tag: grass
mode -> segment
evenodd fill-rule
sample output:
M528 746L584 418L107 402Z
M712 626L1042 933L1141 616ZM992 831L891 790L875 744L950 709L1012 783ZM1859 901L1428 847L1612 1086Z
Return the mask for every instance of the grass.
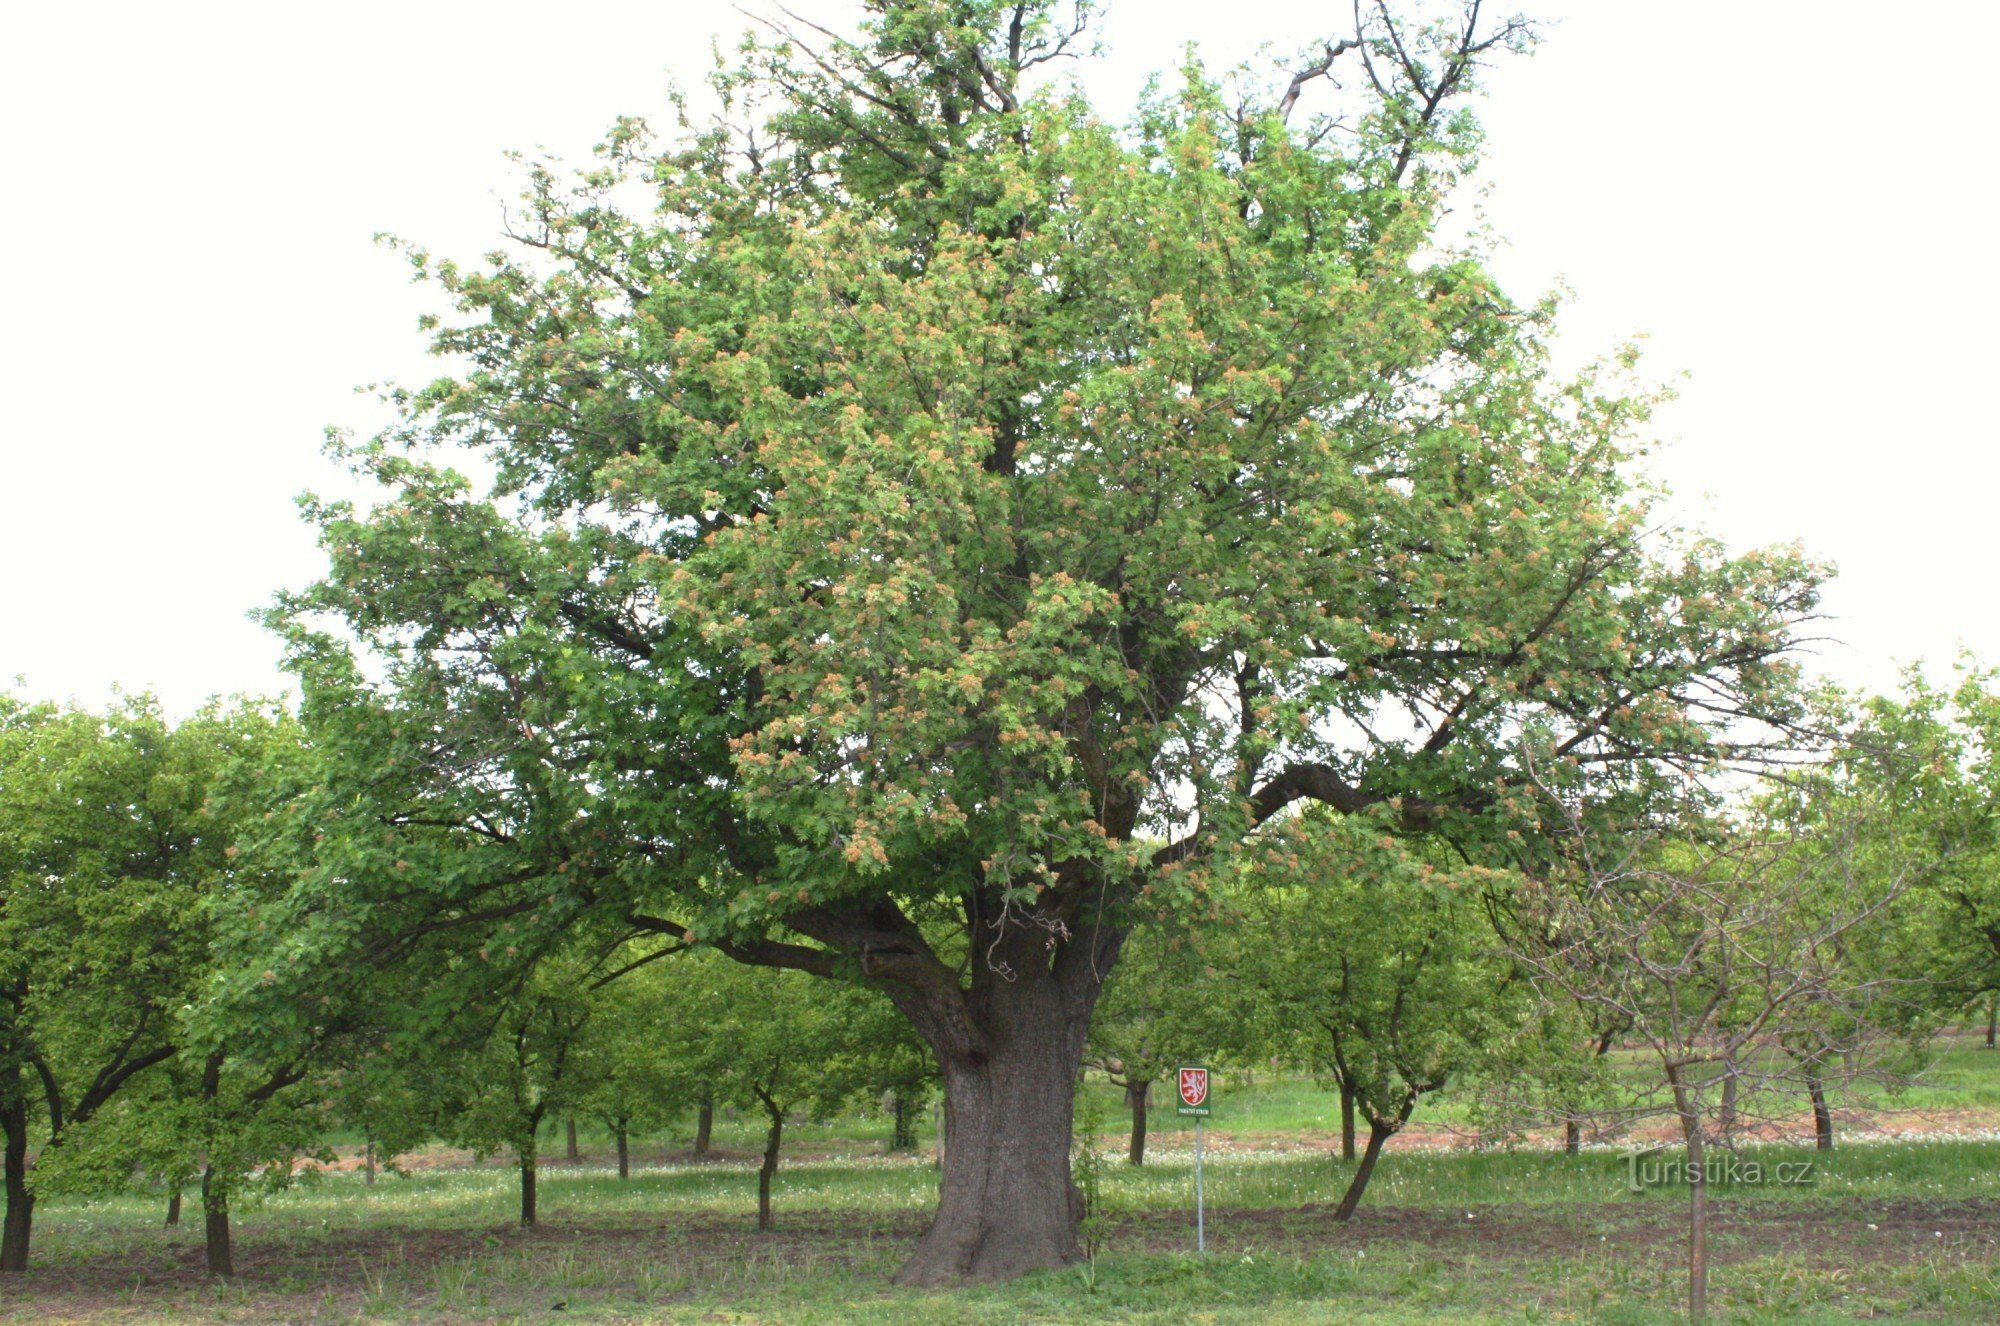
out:
M1329 1216L1352 1170L1324 1145L1338 1125L1329 1099L1308 1081L1262 1078L1221 1088L1222 1123L1208 1169L1210 1256L1191 1255L1191 1148L1171 1110L1156 1111L1150 1163L1128 1168L1115 1126L1101 1139L1110 1237L1092 1277L1079 1268L939 1294L891 1289L888 1279L929 1217L937 1173L926 1159L883 1156L886 1121L859 1116L788 1128L795 1155L777 1179L778 1231L754 1235L754 1120L719 1118L716 1144L739 1154L717 1163L687 1164L656 1144L640 1147L632 1180L616 1179L603 1135L585 1126L586 1165L550 1165L541 1182L542 1225L520 1231L511 1164L436 1163L365 1187L358 1172L332 1172L238 1213L238 1281L218 1285L201 1274L199 1214L166 1231L159 1194L47 1200L38 1211L34 1271L0 1287L0 1322L533 1321L804 1323L1330 1323L1665 1322L1678 1320L1684 1190L1627 1191L1620 1153L1391 1147L1357 1221L1339 1226ZM2000 1308L2000 1138L1853 1141L1826 1158L1782 1142L1743 1148L1744 1160L1816 1160L1810 1185L1717 1188L1712 1299L1718 1319L1743 1322L1996 1321ZM1924 1110L1977 1113L2000 1101L2000 1054L1955 1050L1924 1085Z

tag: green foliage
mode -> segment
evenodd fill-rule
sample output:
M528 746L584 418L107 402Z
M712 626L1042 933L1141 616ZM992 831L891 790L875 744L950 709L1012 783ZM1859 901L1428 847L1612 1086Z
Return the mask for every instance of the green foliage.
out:
M1407 1121L1422 1096L1443 1089L1460 1073L1517 1060L1535 1025L1529 990L1511 981L1481 903L1495 872L1442 866L1366 820L1307 814L1270 842L1263 868L1272 877L1251 896L1245 948L1251 977L1260 991L1258 1032L1271 1051L1350 1089L1370 1125L1393 1133Z
M407 782L330 781L316 813L330 819L315 928L424 926L436 910L554 927L601 909L790 966L871 960L924 927L997 926L987 963L1017 969L1040 942L1104 944L1084 904L1199 909L1209 859L1295 800L1396 808L1404 827L1506 843L1518 732L1542 734L1576 773L1634 798L1659 789L1660 760L1692 767L1745 754L1713 721L1785 717L1792 624L1813 607L1818 570L1791 552L1731 559L1709 543L1642 539L1650 509L1625 476L1649 404L1608 371L1555 379L1542 344L1550 311L1502 295L1474 254L1440 250L1435 229L1470 122L1417 116L1394 75L1383 107L1348 134L1301 132L1266 98L1234 106L1197 64L1118 127L1070 94L1017 86L1069 31L1055 6L1035 4L1010 38L1001 6L884 6L860 41L750 54L719 81L746 121L656 151L626 122L580 179L531 173L518 248L479 270L411 255L452 302L434 344L468 370L397 397L406 418L378 440L335 450L383 489L376 507L311 502L333 570L278 612L332 759L404 772ZM933 992L977 940L970 930L870 974ZM1411 30L1414 69L1452 67L1439 29ZM379 683L350 661L330 617L380 663ZM464 450L496 477L485 492L447 467ZM652 211L621 210L624 185L646 181ZM759 947L789 931L808 951ZM769 149L744 168L746 133Z

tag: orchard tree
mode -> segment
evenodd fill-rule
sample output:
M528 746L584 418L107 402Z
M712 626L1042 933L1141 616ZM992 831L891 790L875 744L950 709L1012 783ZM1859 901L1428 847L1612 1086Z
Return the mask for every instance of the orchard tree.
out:
M1566 824L1561 846L1567 868L1521 882L1516 905L1525 918L1509 948L1542 989L1569 1002L1603 1006L1628 1030L1626 1038L1657 1076L1638 1104L1671 1115L1682 1133L1689 1196L1689 1317L1700 1320L1707 1303L1707 1149L1723 1126L1774 1094L1794 1100L1802 1079L1820 1106L1827 1080L1862 1077L1892 1059L1927 982L1860 959L1934 862L1893 848L1883 853L1881 823L1893 802L1819 804L1808 814L1785 798L1755 805L1732 822L1698 824L1673 841L1635 833L1612 839L1588 830L1579 807L1551 792Z
M758 971L705 953L680 959L672 976L674 1013L665 1050L717 1102L743 1105L763 1114L766 1136L758 1178L757 1230L773 1228L772 1187L779 1167L785 1124L807 1114L829 1114L878 1090L884 1054L912 1038L906 1027L898 1028L891 1008L879 992L848 983L815 982L794 971Z
M480 1008L469 1009L455 1047L460 1052L445 1059L440 1077L440 1131L450 1140L484 1156L505 1148L515 1155L519 1172L519 1223L527 1228L537 1224L540 1135L544 1123L582 1103L588 1086L578 1076L580 1052L598 1010L578 972L558 962L533 970L520 988L488 1015Z
M1629 473L1649 404L1614 367L1558 379L1543 348L1551 307L1512 301L1438 226L1479 138L1463 103L1488 59L1528 42L1521 22L1372 10L1291 68L1219 82L1197 64L1116 123L1044 73L1077 46L1089 16L1057 0L879 0L857 38L803 31L747 52L715 80L721 119L656 148L638 121L621 121L587 171L534 166L510 250L474 269L411 252L451 305L431 326L452 375L394 397L402 419L377 439L335 448L382 491L373 505L309 501L332 571L275 613L336 766L314 804L326 838L292 912L324 954L511 925L558 930L587 916L717 948L740 961L874 983L925 1041L943 1073L949 1141L935 1221L900 1275L910 1284L1012 1276L1077 1256L1071 1093L1097 997L1136 916L1200 912L1232 855L1300 802L1386 813L1398 834L1449 834L1470 853L1504 841L1518 776L1511 733L1539 723L1578 778L1627 800L1758 750L1788 713L1792 627L1814 607L1818 571L1790 552L1741 556L1663 535Z
M1152 1085L1171 1078L1178 1064L1213 1062L1228 1048L1242 1046L1248 991L1220 975L1236 968L1236 946L1225 938L1207 937L1164 923L1138 929L1123 949L1115 973L1107 980L1090 1028L1086 1060L1123 1091L1131 1119L1127 1155L1130 1165L1143 1166Z
M1264 841L1269 884L1255 896L1245 940L1246 964L1260 990L1256 1006L1265 1021L1262 1037L1285 1057L1309 1066L1343 1091L1343 1116L1350 1100L1369 1124L1367 1142L1334 1218L1350 1220L1364 1195L1385 1144L1407 1124L1421 1100L1491 1059L1512 1058L1520 1029L1534 1025L1525 986L1514 990L1478 900L1491 871L1442 869L1364 817L1342 820L1313 810Z
M87 1173L93 1162L61 1154L88 1135L93 1120L137 1079L183 1052L182 1010L199 996L210 973L212 899L227 888L236 849L232 825L209 813L208 796L235 753L270 739L276 720L253 708L212 708L179 725L170 724L149 697L132 697L103 714L0 699L0 1133L4 1133L6 1210L0 1272L27 1269L34 1196L28 1165L31 1143L39 1142L39 1165Z

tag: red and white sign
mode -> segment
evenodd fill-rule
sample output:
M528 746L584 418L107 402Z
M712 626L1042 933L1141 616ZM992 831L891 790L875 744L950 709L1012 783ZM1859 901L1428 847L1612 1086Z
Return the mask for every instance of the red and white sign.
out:
M1178 1073L1178 1089L1182 1105L1189 1108L1198 1108L1206 1104L1209 1092L1209 1070L1204 1067L1181 1067Z

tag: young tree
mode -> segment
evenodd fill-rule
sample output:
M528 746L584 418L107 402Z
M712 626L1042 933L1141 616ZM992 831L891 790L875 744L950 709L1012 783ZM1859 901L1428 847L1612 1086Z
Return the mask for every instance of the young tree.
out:
M1486 872L1442 869L1377 825L1308 812L1267 845L1270 884L1253 895L1245 943L1267 1042L1336 1083L1369 1122L1368 1140L1334 1218L1344 1222L1354 1215L1387 1141L1407 1124L1421 1099L1490 1056L1504 1058L1527 1009L1511 989L1478 900Z
M772 1188L779 1166L785 1124L802 1111L830 1112L879 1090L884 1055L912 1037L879 993L854 985L817 983L796 972L755 970L706 953L681 958L673 977L673 1016L666 1053L691 1077L699 1077L717 1101L739 1103L760 1111L766 1121L766 1138L759 1172L757 1229L773 1228Z
M1872 814L1850 804L1811 815L1759 813L1680 842L1594 840L1574 806L1563 805L1569 869L1520 882L1518 905L1523 918L1512 952L1545 988L1574 1003L1604 1007L1655 1066L1664 1098L1654 1097L1681 1127L1689 1192L1689 1312L1697 1320L1707 1311L1707 1147L1714 1139L1725 1087L1734 1111L1750 1108L1759 1094L1795 1092L1802 1076L1817 1096L1828 1075L1852 1076L1869 1070L1871 1051L1905 1019L1904 1004L1924 983L1852 960L1869 933L1887 924L1915 878L1912 860L1872 853Z
M597 1012L575 970L558 965L534 970L517 993L490 1014L471 1008L457 1053L443 1065L440 1130L449 1139L483 1156L504 1148L515 1154L520 1182L519 1223L527 1228L537 1224L540 1135L543 1123L582 1102L587 1088L575 1072L578 1052Z
M627 120L582 177L535 168L512 252L480 271L412 255L455 303L435 342L468 371L398 398L404 421L344 456L385 488L377 507L312 503L333 571L278 614L338 755L361 758L299 917L362 912L374 935L594 915L715 946L741 961L875 983L924 1039L942 1070L949 1136L936 1219L900 1276L909 1283L1011 1276L1076 1256L1070 1092L1096 999L1137 914L1204 911L1209 882L1247 838L1303 800L1348 812L1387 806L1406 832L1498 836L1515 728L1536 716L1609 785L1640 796L1666 767L1746 754L1717 742L1712 722L1783 718L1792 624L1812 609L1818 571L1791 553L1731 559L1709 544L1641 538L1653 519L1625 475L1647 407L1606 373L1556 380L1541 343L1551 311L1504 298L1475 256L1445 250L1437 223L1477 139L1459 103L1488 57L1527 40L1521 24L1398 22L1384 11L1264 87L1224 88L1197 67L1119 128L1033 72L1070 48L1087 17L1056 0L886 1L856 39L799 33L720 75L728 122L657 153ZM1321 114L1339 60L1366 104ZM483 493L448 466L464 446L495 479ZM653 212L622 211L627 184L644 181ZM377 656L361 668L323 614ZM381 788L385 758L410 781Z
M1189 932L1164 924L1137 930L1121 952L1119 964L1106 984L1091 1025L1086 1059L1123 1090L1131 1118L1127 1155L1129 1165L1143 1166L1153 1083L1170 1079L1178 1064L1211 1062L1221 1057L1224 1046L1240 1046L1245 996L1217 973L1234 969L1234 947L1216 936Z

